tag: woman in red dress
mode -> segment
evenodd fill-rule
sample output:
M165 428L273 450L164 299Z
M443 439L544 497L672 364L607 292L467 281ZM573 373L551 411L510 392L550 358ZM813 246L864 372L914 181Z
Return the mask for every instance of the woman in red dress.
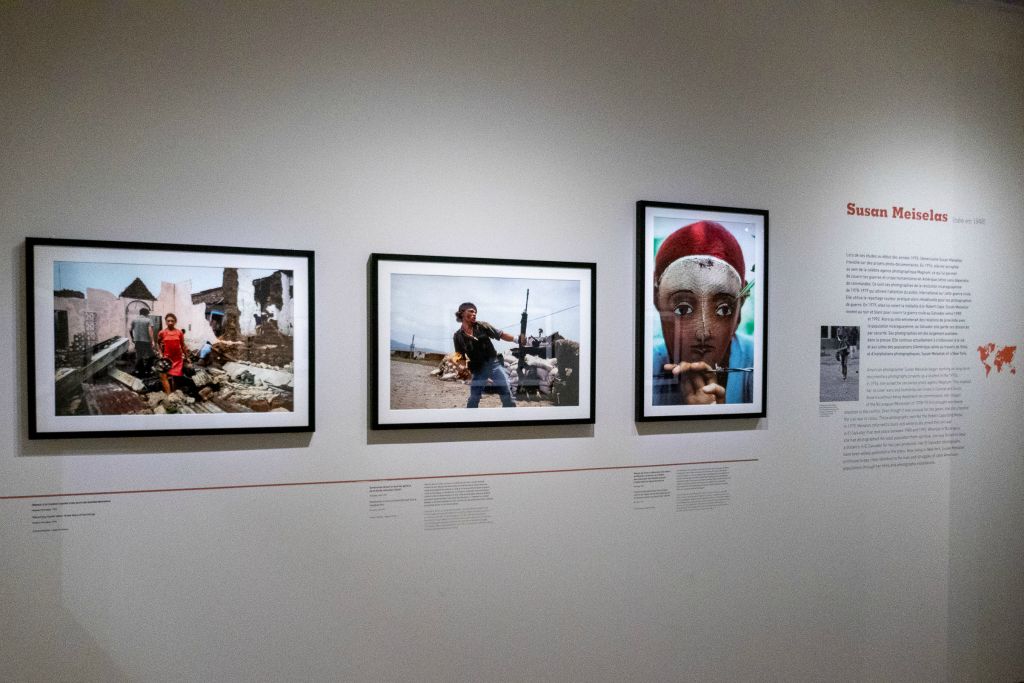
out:
M158 333L158 343L161 355L172 363L167 373L171 379L171 385L165 385L165 392L169 393L178 388L179 380L184 374L184 366L189 352L186 345L184 332L176 328L177 319L174 313L168 313L165 317L166 328Z

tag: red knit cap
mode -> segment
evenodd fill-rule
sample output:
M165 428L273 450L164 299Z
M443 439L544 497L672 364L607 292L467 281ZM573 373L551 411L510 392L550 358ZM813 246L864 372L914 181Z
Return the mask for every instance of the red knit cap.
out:
M665 270L672 262L687 256L713 256L731 265L736 271L745 286L745 264L741 247L735 238L728 230L718 223L710 221L701 221L676 230L662 242L656 255L655 262L654 279L656 284Z

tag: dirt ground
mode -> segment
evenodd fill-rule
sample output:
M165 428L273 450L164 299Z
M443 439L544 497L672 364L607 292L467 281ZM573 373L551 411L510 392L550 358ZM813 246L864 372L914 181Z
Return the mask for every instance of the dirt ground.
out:
M390 363L391 381L391 396L390 401L392 409L426 409L465 408L469 394L469 384L456 381L442 381L429 373L438 366L433 362L426 363L406 360L392 359ZM485 392L480 403L480 408L501 408L499 395ZM517 398L517 407L550 407L554 405L551 401L545 399L532 401Z
M820 371L820 395L819 400L823 402L842 401L859 401L859 367L860 351L848 358L847 367L848 371L846 380L842 378L841 363L835 360L834 351L830 350L821 354Z

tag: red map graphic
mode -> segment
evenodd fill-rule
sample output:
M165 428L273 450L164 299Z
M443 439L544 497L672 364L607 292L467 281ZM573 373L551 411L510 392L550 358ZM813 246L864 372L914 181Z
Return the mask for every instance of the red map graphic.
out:
M1017 346L1005 346L998 349L994 343L990 343L977 348L981 362L985 368L986 378L990 373L994 364L997 372L1002 372L1004 367L1008 369L1010 374L1016 374L1016 369L1013 363Z

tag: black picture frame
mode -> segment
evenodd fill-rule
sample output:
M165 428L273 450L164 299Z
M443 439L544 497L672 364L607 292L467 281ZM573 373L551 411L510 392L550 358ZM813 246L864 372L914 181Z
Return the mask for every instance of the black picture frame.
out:
M386 254L374 253L369 259L369 414L371 430L386 429L585 424L595 421L596 263ZM508 384L516 408L499 408L504 399L492 378L478 407L469 407L474 388L471 370L458 367L459 361L470 363L472 358L455 359L455 334L462 324L455 316L464 302L478 307L479 321L486 321L517 341L492 340L501 375ZM526 304L527 344L521 350L518 343Z
M769 217L768 210L642 200L636 206L636 318L635 419L639 422L725 418L758 418L767 416L768 239ZM702 363L694 369L687 363ZM669 245L660 251L663 242Z
M28 438L35 439L295 432L315 431L314 253L310 251L154 243L28 237L25 242L26 280ZM161 372L154 358L166 344L168 361L181 355L172 350L173 337L159 337L173 312L188 351L208 353L206 358ZM148 317L156 346L141 340L147 325L135 321Z

